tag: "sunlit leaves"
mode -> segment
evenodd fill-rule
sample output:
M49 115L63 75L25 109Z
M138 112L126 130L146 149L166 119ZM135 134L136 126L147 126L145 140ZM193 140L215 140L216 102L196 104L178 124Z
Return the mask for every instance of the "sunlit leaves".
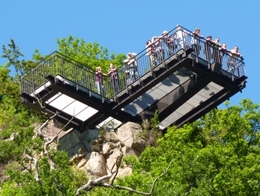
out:
M241 101L241 104L237 106L227 106L227 109L216 109L208 113L204 117L190 125L185 125L183 128L177 129L173 127L168 129L167 134L162 138L157 141L158 146L156 148L150 147L144 151L138 161L134 166L134 177L130 177L126 178L124 183L128 185L132 185L135 178L143 178L144 174L150 173L152 177L158 176L167 166L172 159L173 161L169 171L157 184L154 195L250 195L258 195L260 191L260 178L259 167L260 169L259 126L260 119L259 110L259 106L246 99ZM144 190L146 185L146 180L137 183L143 183L145 186L138 186L139 189Z
M112 61L117 67L121 65L123 60L126 56L122 54L116 55L113 53L109 53L108 49L102 46L97 43L86 43L83 39L75 38L71 36L68 36L70 37L59 39L57 39L58 47L58 51L66 55L88 67L90 67L94 70L97 65L101 67L104 73L106 73L109 68L109 65Z

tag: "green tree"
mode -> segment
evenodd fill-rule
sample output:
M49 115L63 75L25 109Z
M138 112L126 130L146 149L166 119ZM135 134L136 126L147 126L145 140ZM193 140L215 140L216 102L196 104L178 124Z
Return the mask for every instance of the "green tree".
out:
M0 90L0 153L0 195L35 195L37 192L37 195L74 195L77 188L87 180L85 175L78 171L76 171L69 165L69 161L66 153L58 151L51 151L49 156L42 154L44 144L47 143L39 137L35 137L35 124L39 124L42 120L46 120L46 118L27 108L23 105L20 99L20 77L22 73L25 73L33 69L35 72L36 60L43 61L46 56L42 56L38 50L36 50L31 61L20 60L24 56L13 40L7 46L3 46L3 57L8 60L5 66L0 65L0 80L2 87ZM72 52L68 54L69 58L73 57L83 66L90 66L92 69L95 66L103 66L106 70L110 62L119 65L124 55L116 55L114 54L108 55L108 50L96 44L85 44L84 40L80 40L76 46L74 42L72 49L72 45L68 44L67 50L71 51L79 49L82 52L74 53ZM31 162L37 159L39 180L36 180L36 164L34 168L30 168ZM16 76L10 76L10 66L14 66L16 70ZM63 38L60 43L69 43L78 39L71 38L67 40ZM55 169L50 168L49 157L55 165ZM60 49L62 53L65 48L61 45ZM86 58L83 58L85 54L92 54Z
M260 189L260 178L259 171L260 167L259 140L260 135L259 131L260 115L259 105L252 103L252 101L246 99L241 101L240 106L231 106L224 109L215 109L207 114L199 120L189 125L185 125L181 128L177 129L173 127L169 128L165 136L157 141L157 147L149 147L144 151L139 159L133 164L134 170L133 175L122 180L118 180L117 183L134 188L138 190L149 191L153 179L162 173L172 160L169 170L158 182L155 188L153 195L259 195ZM122 192L117 195L128 195Z
M118 67L120 66L125 58L125 54L119 54L109 53L108 49L102 46L95 42L96 43L86 43L83 39L75 38L71 36L68 36L70 37L59 39L57 39L58 47L58 51L65 55L70 57L75 60L95 70L95 67L100 66L105 73L109 68L109 65L111 62Z

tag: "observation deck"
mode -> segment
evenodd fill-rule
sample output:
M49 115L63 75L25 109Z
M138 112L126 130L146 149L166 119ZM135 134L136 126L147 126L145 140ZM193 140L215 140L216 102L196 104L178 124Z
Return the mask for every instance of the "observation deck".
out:
M37 64L35 68L22 76L21 83L21 97L24 104L30 108L51 116L58 112L56 119L61 122L79 130L83 131L88 127L103 126L105 123L114 128L127 121L140 122L145 119L151 119L157 110L160 122L159 127L164 129L172 125L179 127L188 122L193 122L246 87L246 79L243 60L231 54L230 52L221 50L219 46L215 45L195 36L192 32L182 27L181 29L174 28L168 35L172 43L168 45L166 39L160 39L152 45L154 50L152 54L147 48L136 55L135 60L137 67L135 67L134 80L130 82L129 73L134 69L128 65L123 65L118 68L119 90L115 92L108 77L103 82L105 93L99 95L95 85L95 70L92 69L62 54L55 52L51 54Z

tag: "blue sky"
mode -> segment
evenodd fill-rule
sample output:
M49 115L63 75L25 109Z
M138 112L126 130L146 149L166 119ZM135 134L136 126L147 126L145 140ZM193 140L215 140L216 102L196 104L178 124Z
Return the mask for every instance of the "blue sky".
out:
M260 83L260 66L258 64L260 37L260 0L255 0L245 1L241 0L233 1L220 0L216 1L210 0L195 0L197 1L185 0L178 1L170 0L134 0L130 1L120 0L69 0L37 0L0 0L0 23L1 27L0 36L0 45L7 45L13 39L25 56L25 60L31 59L35 49L38 49L43 56L57 50L56 38L63 38L71 35L75 37L82 38L87 42L96 42L105 47L111 52L118 53L139 52L145 48L145 42L153 36L159 35L165 30L170 30L179 24L192 31L197 27L201 28L201 34L205 36L212 35L213 39L219 37L221 43L225 42L230 50L237 44L245 59L246 69L246 74L248 77L247 87L242 92L235 95L230 99L232 105L237 103L244 98L248 98L252 100L256 103L260 104L260 88L258 84ZM5 64L6 60L0 57L0 65Z

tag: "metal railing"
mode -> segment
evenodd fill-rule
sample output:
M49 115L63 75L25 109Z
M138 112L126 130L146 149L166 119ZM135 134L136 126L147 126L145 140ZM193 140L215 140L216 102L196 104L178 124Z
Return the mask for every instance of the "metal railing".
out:
M50 75L54 76L59 75L72 81L77 85L84 87L95 92L94 83L89 81L94 81L95 72L91 69L86 67L81 63L77 62L70 58L58 52L54 52L48 56L38 63L36 67L29 72L22 75L21 82L21 92L29 94L33 92L44 85L48 83L46 76Z
M218 46L211 43L210 45L205 39L195 36L191 31L179 26L170 31L167 36L159 36L157 40L155 40L142 51L135 56L130 63L123 64L117 68L117 73L116 78L108 76L103 78L103 84L99 84L103 86L104 92L100 95L110 99L118 93L131 85L147 74L153 69L160 64L163 63L181 50L185 51L191 48L193 50L192 54L197 60L202 59L206 66L210 66L214 62L218 62L222 64L222 70L238 78L245 75L244 68L244 62L240 59L234 56L228 51L223 52ZM22 76L21 91L24 93L30 94L49 81L45 78L48 74L54 76L59 75L72 81L77 85L88 89L98 94L98 90L95 86L95 71L87 66L75 61L68 57L58 52L54 52L43 60L39 62L35 68Z

